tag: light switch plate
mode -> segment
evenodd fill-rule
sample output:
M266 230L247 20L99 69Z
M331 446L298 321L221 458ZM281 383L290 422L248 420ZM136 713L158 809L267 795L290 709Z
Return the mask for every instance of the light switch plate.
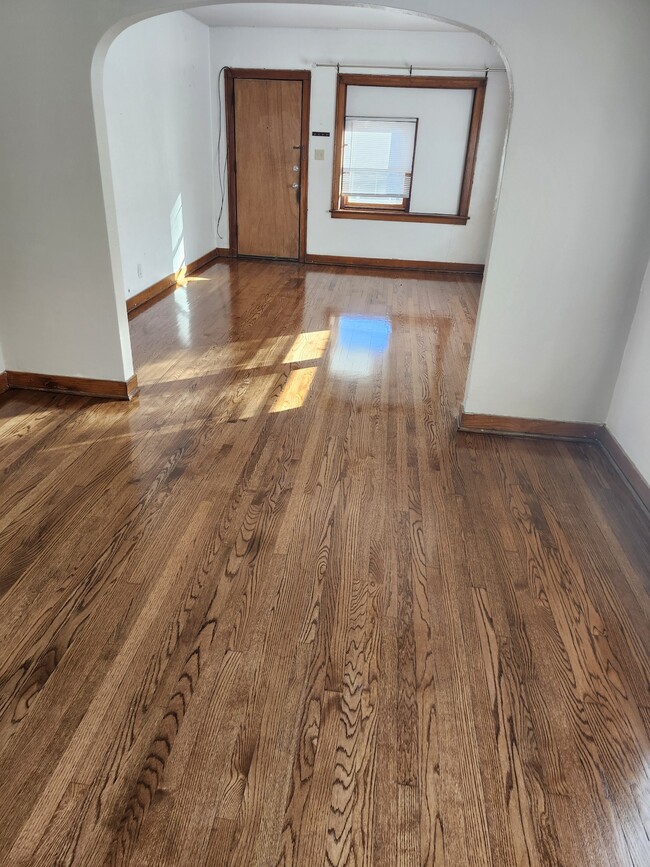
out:
M315 149L314 152L314 159L317 160L324 160L325 158L325 153L324 149Z

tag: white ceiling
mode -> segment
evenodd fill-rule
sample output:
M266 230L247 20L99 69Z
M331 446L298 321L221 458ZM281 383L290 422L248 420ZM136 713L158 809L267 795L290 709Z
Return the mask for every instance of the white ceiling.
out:
M438 20L405 12L366 7L279 3L251 3L243 2L201 7L185 11L192 16L210 26L221 26L304 28L386 30L397 31L462 31L462 29Z

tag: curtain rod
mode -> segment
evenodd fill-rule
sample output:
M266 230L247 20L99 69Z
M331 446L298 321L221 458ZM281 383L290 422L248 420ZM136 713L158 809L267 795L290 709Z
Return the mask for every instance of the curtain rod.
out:
M408 66L385 65L369 63L363 64L337 63L315 63L311 65L315 68L356 69L380 69L399 70L411 73L415 70L418 71L439 71L462 72L481 72L486 73L492 71L505 71L505 67L491 67L487 66L475 67L456 67L452 66L442 67Z

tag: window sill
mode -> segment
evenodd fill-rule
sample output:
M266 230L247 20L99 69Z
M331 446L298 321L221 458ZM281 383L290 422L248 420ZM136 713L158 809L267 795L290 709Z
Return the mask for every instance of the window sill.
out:
M430 223L438 223L458 225L466 225L469 220L468 216L437 214L418 213L390 210L363 208L347 208L343 209L334 209L330 210L331 217L339 219L379 220L388 221L400 221Z

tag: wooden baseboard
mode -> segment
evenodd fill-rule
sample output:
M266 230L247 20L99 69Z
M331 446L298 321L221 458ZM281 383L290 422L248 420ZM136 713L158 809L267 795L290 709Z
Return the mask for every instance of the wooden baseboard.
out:
M9 389L7 373L5 370L0 373L0 395Z
M135 295L128 298L126 302L127 312L131 313L137 308L157 297L162 294L176 288L177 282L176 274L172 273L163 278ZM186 275L190 276L211 263L217 258L230 256L230 250L226 248L215 248L187 265L186 268Z
M597 439L606 455L648 512L650 512L650 485L641 474L638 469L617 440L607 427L603 426L599 432Z
M484 271L484 264L459 263L422 260L388 259L357 257L335 256L315 254L307 254L304 263L314 265L353 267L407 271L443 272L462 273L482 276ZM228 248L218 248L218 258L268 259L266 257L254 257L240 256ZM294 261L269 258L268 261ZM139 298L139 294L133 298Z
M458 430L462 432L515 436L590 442L599 445L610 462L623 479L644 508L650 513L650 485L613 435L604 424L528 419L481 414L466 413L461 409L458 426Z
M133 375L128 381L120 381L102 380L78 377L57 376L17 371L6 371L7 385L11 389L25 389L122 400L131 400L138 392L137 376Z
M305 261L310 264L359 267L386 269L464 273L482 276L484 269L484 264L478 264L416 260L371 258L321 255L315 254L308 254Z
M531 419L482 414L467 413L461 410L459 420L458 429L463 432L485 433L502 435L517 436L546 437L567 440L596 440L604 425L593 423L571 422L537 419Z

